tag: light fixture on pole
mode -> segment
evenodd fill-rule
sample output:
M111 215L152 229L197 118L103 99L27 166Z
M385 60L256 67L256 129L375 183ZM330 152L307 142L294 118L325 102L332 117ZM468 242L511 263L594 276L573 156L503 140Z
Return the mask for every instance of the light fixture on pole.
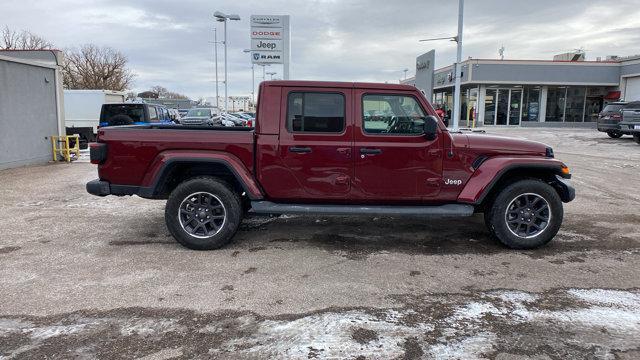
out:
M463 21L464 0L459 0L458 5L458 32L456 36L452 37L443 37L420 40L419 42L441 40L449 40L457 42L457 50L455 68L454 102L453 120L452 129L454 131L458 131L459 123L461 115L460 92L460 85L462 73L461 61L462 49Z
M251 91L252 97L252 102L255 102L255 65L252 61L251 70L252 68L252 93ZM251 54L251 50L249 49L244 49L243 52Z
M277 74L275 73L277 72L268 72L265 74L270 75L270 80L273 80L273 75Z
M407 73L409 70L410 69L406 68L403 70L404 74L404 80L408 79L407 78Z
M227 20L233 20L237 21L241 18L236 14L225 14L219 11L214 12L214 17L220 22L224 22L224 57L225 79L224 81L225 85L225 92L224 111L226 114L228 107L228 73L227 50Z

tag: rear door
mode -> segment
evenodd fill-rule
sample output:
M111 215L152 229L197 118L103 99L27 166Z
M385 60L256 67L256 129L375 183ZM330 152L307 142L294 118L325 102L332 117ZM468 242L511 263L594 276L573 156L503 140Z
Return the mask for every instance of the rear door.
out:
M343 88L322 90L301 88L290 88L284 87L282 93L280 135L278 153L281 162L289 174L281 179L283 185L288 184L287 189L279 189L279 197L299 201L335 199L343 199L350 192L353 169L352 147L353 143L353 120L351 106L352 88Z
M435 140L427 140L423 134L424 118L427 114L425 104L411 92L390 93L387 91L354 89L356 126L354 132L354 155L355 159L354 186L353 192L356 197L373 201L417 201L432 199L438 194L442 181L442 136L438 136Z

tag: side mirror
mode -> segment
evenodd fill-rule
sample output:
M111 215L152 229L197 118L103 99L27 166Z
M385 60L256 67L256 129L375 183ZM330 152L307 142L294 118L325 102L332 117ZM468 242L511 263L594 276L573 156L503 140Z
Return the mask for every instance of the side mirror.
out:
M430 115L431 116L427 116L424 120L424 130L423 130L425 138L429 140L435 140L437 136L438 123L438 119L434 116Z

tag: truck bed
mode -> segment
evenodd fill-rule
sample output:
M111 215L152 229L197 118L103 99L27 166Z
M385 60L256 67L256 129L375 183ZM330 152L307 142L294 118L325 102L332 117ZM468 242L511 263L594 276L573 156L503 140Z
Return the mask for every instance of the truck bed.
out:
M191 151L199 153L214 152L223 152L231 154L239 159L249 171L253 171L254 132L252 128L242 127L226 127L167 125L139 125L137 126L119 126L100 129L98 135L98 142L107 144L108 154L107 159L98 169L100 178L114 184L131 185L141 185L149 167L163 152L172 150Z

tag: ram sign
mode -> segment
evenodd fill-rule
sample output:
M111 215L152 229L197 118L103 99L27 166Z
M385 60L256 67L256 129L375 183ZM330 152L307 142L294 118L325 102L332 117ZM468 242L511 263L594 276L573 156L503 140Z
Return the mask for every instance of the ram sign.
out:
M250 34L251 42L252 62L255 64L283 64L283 78L288 80L289 76L290 48L290 38L289 15L251 15L251 25Z

